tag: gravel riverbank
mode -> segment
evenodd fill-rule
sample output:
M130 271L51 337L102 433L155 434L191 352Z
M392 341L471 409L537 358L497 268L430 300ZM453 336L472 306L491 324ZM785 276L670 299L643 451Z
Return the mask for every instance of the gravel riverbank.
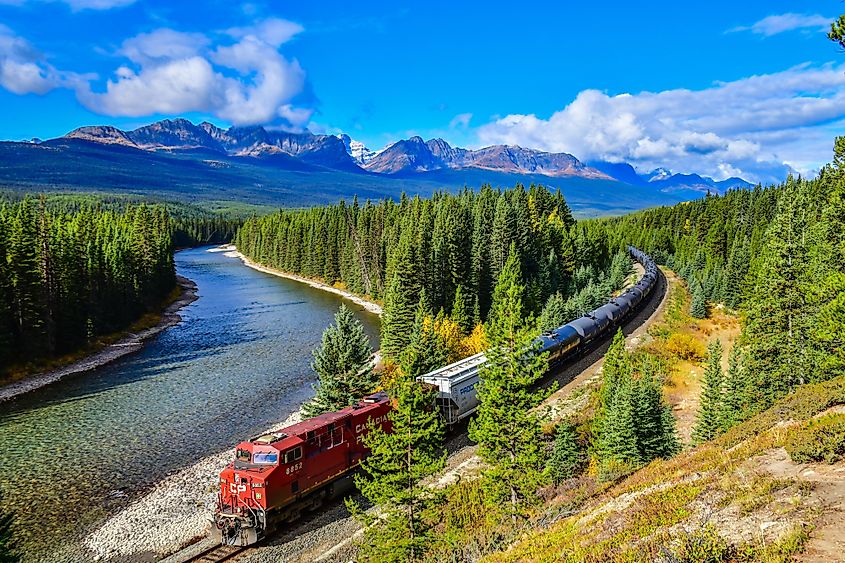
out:
M233 257L241 259L246 266L256 270L276 276L285 278L304 283L312 287L339 295L359 305L368 311L377 315L381 316L382 312L382 307L376 303L367 300L350 292L311 279L281 271L255 263L238 251L234 245L227 245L216 248L215 251L224 251L226 256Z
M229 448L224 451L207 457L159 482L147 493L107 521L83 541L92 558L99 560L142 561L154 561L173 553L208 532L216 503L218 475L232 458L234 449ZM268 428L267 432L301 421L301 415L298 411L293 413L285 420Z
M177 274L177 282L181 289L180 296L163 310L159 323L152 327L130 334L124 338L83 359L63 367L31 376L0 388L0 402L53 383L69 375L76 374L92 370L139 350L147 340L182 321L178 311L182 308L198 299L196 283Z

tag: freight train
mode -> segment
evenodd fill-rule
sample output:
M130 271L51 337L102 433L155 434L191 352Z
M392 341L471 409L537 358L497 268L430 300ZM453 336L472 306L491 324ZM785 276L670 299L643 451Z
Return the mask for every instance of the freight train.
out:
M362 439L376 426L390 432L389 412L392 406L386 394L376 393L347 408L315 417L279 430L260 435L238 444L234 458L220 474L217 509L214 518L214 530L221 543L231 545L250 545L260 540L279 524L297 519L302 511L318 508L326 499L340 497L351 488L351 475L369 452ZM657 266L649 256L629 245L630 255L643 266L645 273L636 284L604 305L556 329L540 335L535 343L540 353L548 353L550 370L585 350L594 342L632 315L655 289L659 275ZM487 360L483 352L420 376L417 380L437 388L436 404L446 425L450 427L471 415L478 407L477 391L479 372Z

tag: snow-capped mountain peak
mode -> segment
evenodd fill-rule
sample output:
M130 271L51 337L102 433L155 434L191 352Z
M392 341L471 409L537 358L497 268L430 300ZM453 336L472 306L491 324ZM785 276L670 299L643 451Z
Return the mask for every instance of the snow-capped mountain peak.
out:
M337 135L343 142L350 157L359 165L363 166L379 153L378 151L374 151L368 148L362 142L352 139L346 134Z
M672 172L665 168L661 167L657 168L646 175L649 182L661 181L669 178L672 176Z

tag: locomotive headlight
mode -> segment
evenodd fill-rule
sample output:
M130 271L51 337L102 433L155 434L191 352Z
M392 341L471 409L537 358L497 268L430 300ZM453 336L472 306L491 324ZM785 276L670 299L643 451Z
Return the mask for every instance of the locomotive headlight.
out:
M260 492L256 492L255 494L255 498L258 500L259 500L263 497L262 496Z

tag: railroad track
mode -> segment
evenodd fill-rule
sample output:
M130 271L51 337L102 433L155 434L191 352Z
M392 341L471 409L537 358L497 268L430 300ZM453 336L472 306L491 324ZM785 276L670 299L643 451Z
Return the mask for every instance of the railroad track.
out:
M238 546L214 545L207 549L186 560L185 563L219 563L228 561L247 550L249 547Z

